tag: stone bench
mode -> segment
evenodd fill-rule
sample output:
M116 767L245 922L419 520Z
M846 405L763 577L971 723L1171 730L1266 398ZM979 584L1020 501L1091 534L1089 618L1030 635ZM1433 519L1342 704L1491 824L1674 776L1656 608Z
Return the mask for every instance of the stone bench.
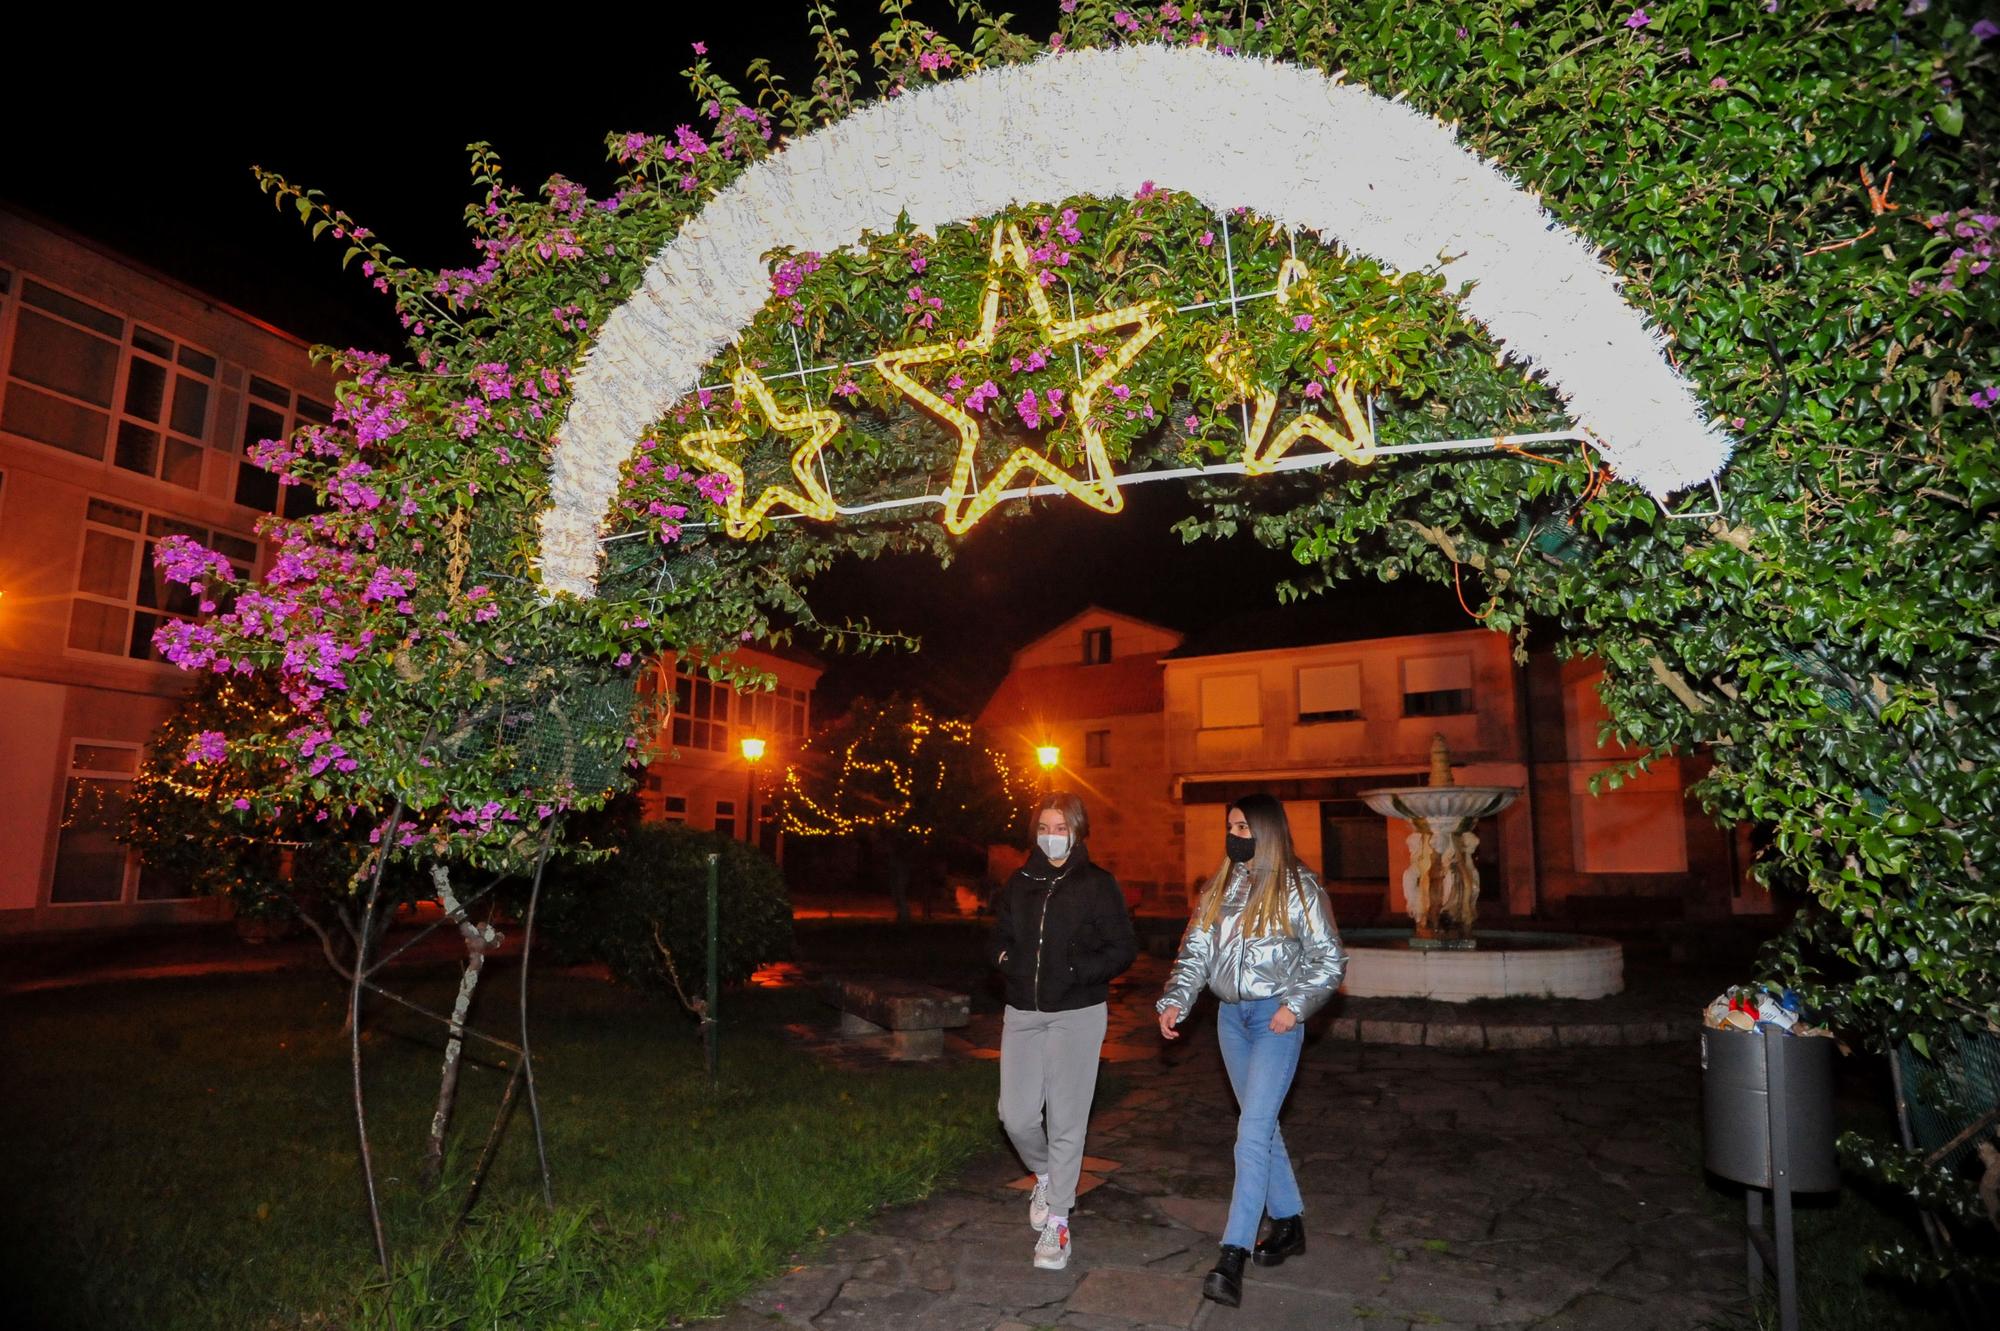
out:
M970 1022L969 995L957 994L916 982L888 977L851 976L830 978L822 986L822 998L841 1010L840 1034L848 1037L887 1036L890 1056L897 1059L927 1059L942 1056L944 1029L966 1027Z

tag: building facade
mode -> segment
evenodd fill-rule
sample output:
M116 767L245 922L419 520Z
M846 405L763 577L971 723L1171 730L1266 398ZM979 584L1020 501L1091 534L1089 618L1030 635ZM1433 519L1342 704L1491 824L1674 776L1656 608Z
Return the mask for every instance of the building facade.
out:
M1092 855L1161 909L1181 909L1221 863L1228 804L1256 790L1283 801L1301 859L1320 870L1344 918L1360 920L1407 913L1401 885L1411 828L1371 812L1360 797L1369 788L1425 783L1434 737L1445 737L1457 782L1519 788L1515 803L1477 828L1483 910L1506 916L1582 920L1708 916L1769 910L1769 897L1747 880L1747 847L1741 834L1716 827L1684 794L1706 767L1700 759L1665 757L1593 794L1592 779L1641 755L1597 738L1607 715L1597 693L1602 664L1539 651L1517 664L1508 636L1481 629L1361 637L1311 627L1311 617L1291 611L1251 616L1185 641L1170 629L1091 609L1023 648L979 722L991 737L1030 759L1036 743L1061 746L1057 784L1073 785L1093 801ZM995 851L995 872L1010 866L1006 852ZM1110 632L1108 660L1098 654L1103 631Z
M746 666L772 677L771 689L742 689L709 678L707 670L691 662L668 659L656 664L645 691L661 720L638 792L644 819L680 823L758 843L775 858L782 858L782 840L774 814L777 786L812 727L812 697L824 667L807 653L789 650L742 648L729 664ZM758 755L753 761L744 749L747 738Z
M1040 749L1055 748L1056 763L1042 778L1048 787L1075 790L1084 800L1091 820L1090 855L1111 870L1134 901L1151 900L1178 887L1183 871L1177 851L1181 815L1166 781L1167 735L1162 689L1162 658L1183 642L1178 632L1093 606L1024 647L1013 655L1009 672L976 719L975 728L1021 772L1037 771ZM989 875L1003 881L1025 858L1019 848L996 847L989 856Z
M246 449L306 422L330 420L334 384L328 370L312 363L306 343L196 291L28 217L0 209L0 848L0 931L85 928L211 916L218 903L188 899L179 885L145 872L119 841L129 787L151 733L185 690L186 680L151 649L153 630L196 609L181 589L158 580L150 557L157 541L175 532L194 536L247 573L261 570L257 519L308 497L248 460Z

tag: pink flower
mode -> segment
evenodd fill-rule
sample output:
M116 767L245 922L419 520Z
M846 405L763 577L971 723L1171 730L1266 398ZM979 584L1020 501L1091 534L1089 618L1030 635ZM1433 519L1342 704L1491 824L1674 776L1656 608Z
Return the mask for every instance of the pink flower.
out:
M248 811L251 807L251 803L247 798L241 797L237 797L232 802L232 807L239 811ZM324 818L324 812L320 816Z
M697 41L692 43L692 48L694 53L699 56L708 54L708 48L704 42Z
M1982 18L1974 23L1970 30L1973 39L1983 42L1989 41L2000 35L2000 24L1991 19Z
M1041 416L1039 399L1033 389L1024 390L1015 404L1017 414L1025 426L1031 429L1039 428L1041 424Z
M1712 89L1723 90L1728 87L1728 80L1722 76L1717 76L1712 78L1709 85Z
M1185 419L1184 426L1190 433L1198 429L1198 420L1197 416L1190 414Z
M1636 30L1648 26L1651 21L1650 17L1642 7L1633 11L1623 23L1629 29Z
M1311 380L1303 391L1303 395L1309 399L1317 400L1324 395L1324 387L1319 380Z
M185 765L197 766L222 761L226 755L226 738L221 731L205 730L197 734L189 743L182 758Z
M1212 229L1203 232L1197 240L1198 245L1205 248L1212 247L1215 239Z
M1294 330L1298 332L1305 332L1311 330L1314 324L1313 316L1309 314L1296 315L1293 321Z

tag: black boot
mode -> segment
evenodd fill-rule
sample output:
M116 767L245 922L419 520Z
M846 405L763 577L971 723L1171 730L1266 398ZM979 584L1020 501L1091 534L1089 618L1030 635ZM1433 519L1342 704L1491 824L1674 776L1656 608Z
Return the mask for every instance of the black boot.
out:
M1202 1292L1204 1298L1232 1308L1239 1307L1241 1299L1241 1283L1245 1261L1249 1254L1244 1248L1232 1245L1223 1245L1220 1250L1220 1260L1204 1281Z
M1295 1216L1273 1220L1272 1227L1265 1239L1256 1245L1253 1260L1258 1266L1278 1266L1288 1257L1304 1254L1306 1247L1302 1216Z

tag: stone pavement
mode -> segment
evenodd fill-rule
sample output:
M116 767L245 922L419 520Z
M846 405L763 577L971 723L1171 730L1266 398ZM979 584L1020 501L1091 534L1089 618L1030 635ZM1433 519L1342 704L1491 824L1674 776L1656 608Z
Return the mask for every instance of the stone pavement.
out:
M1706 1206L1697 1150L1699 1078L1694 1047L1600 1047L1504 1052L1365 1045L1323 1038L1308 1046L1283 1121L1307 1203L1308 1253L1272 1270L1249 1268L1241 1310L1227 1310L1199 1298L1200 1275L1214 1262L1231 1182L1234 1109L1205 1004L1180 1043L1162 1048L1150 1012L1166 966L1145 957L1115 989L1106 1071L1123 1089L1098 1101L1089 1130L1093 1184L1074 1213L1075 1258L1060 1274L1034 1270L1019 1167L995 1124L995 1150L925 1201L888 1210L810 1254L715 1325L729 1331L776 1327L876 1331L1030 1331L1048 1326L1103 1331L1174 1327L1395 1331L1418 1328L1541 1328L1547 1331L1680 1331L1737 1325L1744 1307L1742 1242L1725 1209ZM975 1018L974 1039L998 1034Z

